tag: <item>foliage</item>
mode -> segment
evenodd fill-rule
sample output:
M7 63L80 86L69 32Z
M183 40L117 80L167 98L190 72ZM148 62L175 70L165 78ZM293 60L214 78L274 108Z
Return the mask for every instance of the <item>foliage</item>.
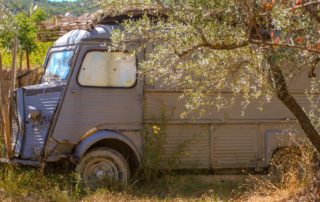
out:
M27 14L21 12L16 15L15 17L15 21L17 25L18 29L18 36L20 51L20 55L24 52L28 53L27 54L27 60L29 60L29 57L30 53L31 53L37 49L37 45L36 41L37 33L36 35L37 29L37 24L46 19L46 15L44 11L40 8L36 8L36 9L30 11L29 15L25 15ZM29 61L27 61L27 66L29 70Z
M29 16L26 15L22 13L18 13L15 17L15 20L17 24L18 28L18 37L20 49L24 51L32 52L36 47L36 42L35 44L36 36L36 29L37 31L36 25Z
M31 66L36 67L42 67L44 61L47 53L48 49L53 46L53 42L36 42L36 47L32 53L31 52L30 58L30 62Z
M21 52L26 52L30 53L37 48L36 39L36 33L37 29L36 24L45 18L45 14L43 10L39 9L35 9L30 15L25 13L21 12L14 16L6 7L4 2L1 0L0 3L1 14L0 17L0 46L4 53L4 66L7 67L9 66L8 62L10 61L9 57L9 52L13 45L13 41L17 36L19 43L19 48ZM36 63L40 64L37 58ZM42 56L42 54L39 55Z
M158 122L156 123L152 126L152 130L150 130L150 126L146 125L143 132L143 139L144 145L143 143L144 149L141 170L142 177L146 179L145 180L149 181L155 178L155 175L157 175L160 169L160 164L163 159L164 148L163 147L166 142L166 138L167 136L166 132L167 124L167 119L165 115L165 108L161 108L161 116Z
M72 194L73 183L72 182L76 180L73 176L65 173L57 174L59 173L51 174L49 172L47 177L43 175L39 174L39 171L35 169L7 166L2 166L0 172L0 176L1 180L0 185L2 192L0 195L0 200L5 200L6 198L10 198L15 201L20 200L35 201L33 200L54 201L69 201L76 198L73 197L79 197L78 195L76 196L69 195L69 193L65 191L61 191L62 186L65 190L69 190Z
M234 100L226 100L220 93L224 91L229 91L235 94L243 93L243 107L252 99L264 97L265 101L269 101L273 93L265 74L267 68L261 64L267 54L263 48L266 44L255 44L251 42L248 23L253 17L248 15L258 12L260 16L266 14L272 15L276 29L280 30L284 39L291 33L296 33L294 29L304 29L308 38L317 37L315 28L313 32L309 31L313 21L309 19L305 21L300 20L296 21L297 26L287 25L288 18L297 18L291 14L285 15L286 21L279 17L280 7L276 9L271 13L263 13L260 7L264 1L255 1L260 4L248 1L225 0L227 1L167 1L164 8L162 3L152 5L166 10L167 18L154 22L146 17L137 21L129 21L125 22L126 32L116 32L113 39L117 43L133 40L143 40L144 44L153 41L159 42L142 66L145 72L150 76L152 81L161 80L166 85L185 89L185 96L189 98L188 109L198 109L204 106L216 104L219 108ZM275 46L273 56L278 63L286 63L284 70L289 78L300 63L299 61L310 61L316 55ZM104 6L119 6L119 9L133 5L137 5L138 1L122 2L109 0L105 0L100 2ZM143 5L150 5L152 1L143 1ZM316 44L315 40L308 42ZM247 9L244 4L249 4Z
M31 16L30 16L32 21L36 23L39 23L47 19L48 16L47 15L43 9L39 8L35 9L31 14Z
M48 50L53 44L52 42L36 42L36 47L30 55L30 63L31 67L37 68L42 67L44 61ZM9 68L11 65L12 56L11 53L4 49L1 49L0 47L0 51L2 54L3 64L4 68ZM24 58L22 58L22 64L26 64L26 59ZM20 58L17 59L19 59L18 62L20 62Z
M35 7L41 8L47 15L47 17L50 17L54 15L63 15L69 12L76 16L77 16L90 12L94 11L97 8L94 2L94 0L79 0L76 2L50 2L46 0L29 1L23 0L3 0L8 9L15 14L21 12L26 13L24 14L30 13L30 8L32 9Z
M196 110L204 111L207 106L216 106L220 109L240 99L243 109L254 99L261 103L261 107L275 95L294 113L303 129L314 145L320 150L320 137L301 108L290 94L285 82L289 80L303 68L310 68L310 76L314 76L314 68L318 65L320 49L318 32L320 23L318 13L320 9L319 2L301 4L293 1L240 0L211 1L207 0L199 1L162 0L150 1L129 1L101 0L99 5L106 7L111 6L121 10L131 6L146 8L152 7L158 10L159 18L155 20L146 16L139 20L128 20L124 23L125 31L115 31L113 37L115 48L121 48L129 41L138 41L142 43L141 48L145 48L149 43L155 44L153 50L148 54L147 59L141 65L143 72L147 74L151 82L160 81L165 86L177 89L183 89L187 102L186 106L189 111Z
M319 97L320 89L320 81L316 79L312 79L310 89L306 90L306 97L307 97L310 104L310 107L304 110L308 111L307 112L314 126L319 130L320 128L320 106L319 108L320 100L320 95Z
M2 0L0 0L0 47L5 47L3 48L9 49L11 48L13 43L13 39L16 35L17 31L17 26L16 28L14 17L10 11L5 7Z

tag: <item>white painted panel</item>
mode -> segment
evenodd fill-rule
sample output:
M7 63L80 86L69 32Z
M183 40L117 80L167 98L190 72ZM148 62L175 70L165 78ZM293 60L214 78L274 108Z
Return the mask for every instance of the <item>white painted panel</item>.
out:
M96 51L92 51L87 53L81 66L78 80L81 85L86 86L111 87L130 87L135 84L136 78L136 59L133 55L125 53L117 52Z

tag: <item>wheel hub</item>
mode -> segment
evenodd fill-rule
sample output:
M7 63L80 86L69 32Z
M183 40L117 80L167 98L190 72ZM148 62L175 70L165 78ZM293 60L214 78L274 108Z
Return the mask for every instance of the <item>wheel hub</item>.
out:
M98 170L96 173L96 178L99 180L101 180L105 178L106 174L106 172L102 170Z
M117 152L111 150L105 149L100 150L92 151L84 158L78 166L78 172L80 172L83 180L89 187L94 189L100 186L105 186L110 184L110 185L116 182L126 183L129 175L126 162Z

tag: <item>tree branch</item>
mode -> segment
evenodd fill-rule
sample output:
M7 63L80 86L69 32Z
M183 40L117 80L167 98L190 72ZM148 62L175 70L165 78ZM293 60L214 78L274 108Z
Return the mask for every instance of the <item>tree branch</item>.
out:
M297 5L296 7L296 5L286 10L288 10L289 11L297 9L311 6L316 4L320 4L320 0L315 0L317 1L313 1L301 4L302 5Z
M263 45L274 46L279 46L284 47L297 49L304 50L310 52L319 54L320 52L320 50L312 48L308 48L304 46L300 46L288 44L278 43L264 41L256 40L251 39L250 42L250 43L258 45L265 44Z
M208 43L200 43L197 45L193 46L190 48L184 51L179 53L180 52L175 53L180 57L183 57L187 55L200 48L208 48L212 50L231 50L244 47L249 45L249 43L248 41L244 41L240 43L227 44L221 43L214 44Z

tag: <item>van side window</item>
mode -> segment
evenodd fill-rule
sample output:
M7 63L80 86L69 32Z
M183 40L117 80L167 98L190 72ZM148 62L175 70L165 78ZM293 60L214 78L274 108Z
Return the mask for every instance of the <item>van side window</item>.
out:
M136 59L135 55L131 53L117 52L95 51L91 51L86 54L82 63L78 79L79 84L83 86L102 87L131 87L135 84L136 80L136 74L137 70L136 63Z

